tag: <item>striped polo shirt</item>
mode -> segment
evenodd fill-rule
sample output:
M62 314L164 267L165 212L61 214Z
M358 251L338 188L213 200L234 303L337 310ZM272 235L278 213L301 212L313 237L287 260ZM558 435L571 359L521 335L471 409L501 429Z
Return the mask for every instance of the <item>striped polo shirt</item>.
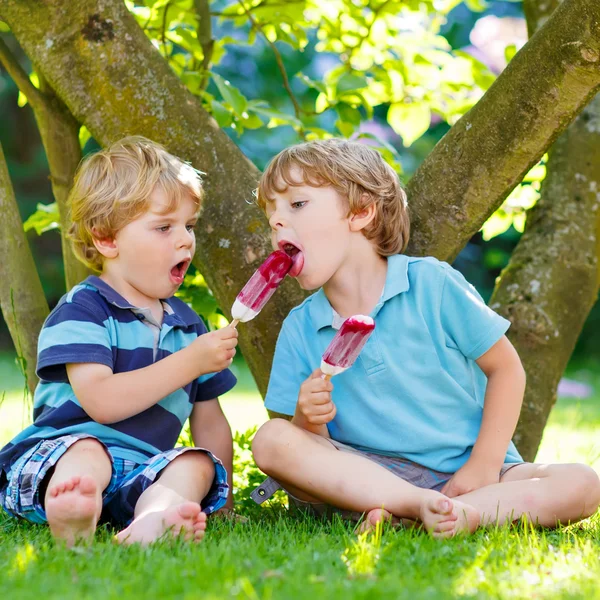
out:
M40 380L34 395L33 424L20 433L0 451L0 469L8 471L13 461L41 440L76 433L86 433L94 436L107 445L114 456L140 463L151 457L174 447L186 420L191 413L194 403L212 399L230 390L237 381L229 370L204 375L172 393L141 413L115 423L101 425L89 417L77 399L68 380L66 369L67 363L97 363L109 366L114 373L123 373L148 366L187 346L207 331L199 316L182 301L174 297L163 301L164 315L162 323L156 322L148 309L140 309L130 304L99 277L91 276L64 296L48 317L39 335L37 374Z

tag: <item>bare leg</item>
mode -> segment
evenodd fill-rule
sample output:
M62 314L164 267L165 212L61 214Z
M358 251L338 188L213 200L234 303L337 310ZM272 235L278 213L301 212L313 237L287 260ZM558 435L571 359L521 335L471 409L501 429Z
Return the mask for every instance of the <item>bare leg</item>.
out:
M262 426L254 438L253 451L256 462L263 471L272 476L294 495L302 499L322 501L343 509L366 512L382 507L395 516L421 521L426 529L439 537L449 537L459 532L473 531L479 525L479 515L473 507L459 501L449 499L438 492L415 487L369 459L353 454L338 451L324 438L303 430L284 420L273 419Z
M68 546L72 546L77 540L88 540L92 538L102 510L102 492L110 481L112 470L111 461L103 446L96 440L89 438L74 443L58 461L48 484L45 496L45 511L52 534L57 539L65 541Z
M204 536L206 525L206 515L201 510L200 503L209 491L214 478L215 470L213 460L205 453L189 451L177 457L163 471L159 479L145 490L138 500L135 509L133 522L116 536L117 541L126 544L139 543L145 546L160 538L168 532L176 536L182 533L185 539L199 542Z
M459 497L456 499L474 506L482 516L482 525L510 523L525 515L534 523L542 526L551 527L574 522L590 516L595 513L600 502L600 480L594 470L583 464L555 464L547 465L526 463L514 467L503 476L500 483L484 487Z

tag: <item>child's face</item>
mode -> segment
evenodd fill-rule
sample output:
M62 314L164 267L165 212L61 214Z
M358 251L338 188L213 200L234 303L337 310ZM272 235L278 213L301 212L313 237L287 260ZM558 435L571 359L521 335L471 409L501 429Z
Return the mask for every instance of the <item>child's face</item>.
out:
M198 210L197 206L189 195L184 196L175 210L165 213L169 201L163 191L157 188L150 196L150 204L148 210L118 231L113 241L117 255L105 262L104 268L111 280L118 284L128 301L138 306L147 306L150 301L171 297L182 283L195 251L195 240L194 227L196 223Z
M311 290L321 287L331 279L342 265L350 248L351 234L347 213L344 209L342 200L332 186L314 187L306 185L288 187L285 192L275 194L274 201L267 205L266 212L271 228L272 245L274 249L281 249L290 253L296 253L288 244L295 246L300 252L289 275L296 277L302 289ZM301 180L299 176L291 172L294 179Z

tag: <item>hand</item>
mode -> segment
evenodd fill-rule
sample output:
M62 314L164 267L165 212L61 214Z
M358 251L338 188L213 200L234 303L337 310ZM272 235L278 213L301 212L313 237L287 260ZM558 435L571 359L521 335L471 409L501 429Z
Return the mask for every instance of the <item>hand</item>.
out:
M440 492L451 498L463 495L488 485L499 483L500 469L490 465L469 459L462 468L460 468L444 486Z
M194 351L195 357L201 369L201 374L211 373L221 371L228 367L232 362L236 352L235 348L238 342L238 333L236 329L228 326L199 336L189 347Z
M300 416L312 425L323 425L332 421L336 414L336 408L331 399L332 383L323 379L321 370L317 369L311 375L301 386L296 409L296 414Z

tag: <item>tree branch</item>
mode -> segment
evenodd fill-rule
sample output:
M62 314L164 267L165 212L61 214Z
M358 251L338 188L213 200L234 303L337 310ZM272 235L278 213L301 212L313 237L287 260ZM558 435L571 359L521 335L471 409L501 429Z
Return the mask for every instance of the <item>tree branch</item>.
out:
M44 321L49 312L40 280L24 231L2 148L0 144L0 261L2 265L2 277L0 277L0 308L7 325L25 376L28 389L32 394L38 381L35 373L37 361L37 339Z
M208 84L209 78L208 72L212 58L215 41L212 36L212 30L211 15L208 0L194 0L194 4L198 20L197 34L203 53L203 60L202 64L203 76L200 86L200 89L204 90Z
M31 82L28 76L18 63L2 39L0 39L0 60L19 88L27 97L38 126L49 165L51 185L61 219L60 235L67 288L71 287L86 277L89 273L88 269L76 259L66 235L70 225L66 199L72 183L75 170L81 158L81 152L78 135L79 125L47 84L42 76L38 74L40 81L40 89L36 88Z
M0 61L21 92L27 97L28 101L32 107L38 106L44 102L42 95L39 91L33 84L27 74L19 64L2 38L0 38Z
M552 16L517 54L479 102L453 126L425 160L408 184L408 194L412 218L412 238L407 252L417 255L430 254L442 259L453 259L564 129L595 94L600 85L600 3L595 0L564 0Z
M291 88L283 60L281 54L275 44L266 35L263 30L261 25L256 21L250 11L245 6L244 0L237 0L243 9L253 27L259 31L273 52L277 65L282 77L284 87L293 104L295 115L298 120L301 120L302 110Z
M520 418L514 440L525 460L534 461L550 411L556 400L557 387L589 312L596 300L600 283L598 264L598 233L600 229L600 134L594 124L600 120L600 94L584 110L550 149L546 177L542 185L540 201L528 214L526 229L499 280L491 300L492 307L512 321L509 337L519 352L527 373L527 386ZM526 0L525 6L529 31L535 31L538 25L545 22L559 2Z

